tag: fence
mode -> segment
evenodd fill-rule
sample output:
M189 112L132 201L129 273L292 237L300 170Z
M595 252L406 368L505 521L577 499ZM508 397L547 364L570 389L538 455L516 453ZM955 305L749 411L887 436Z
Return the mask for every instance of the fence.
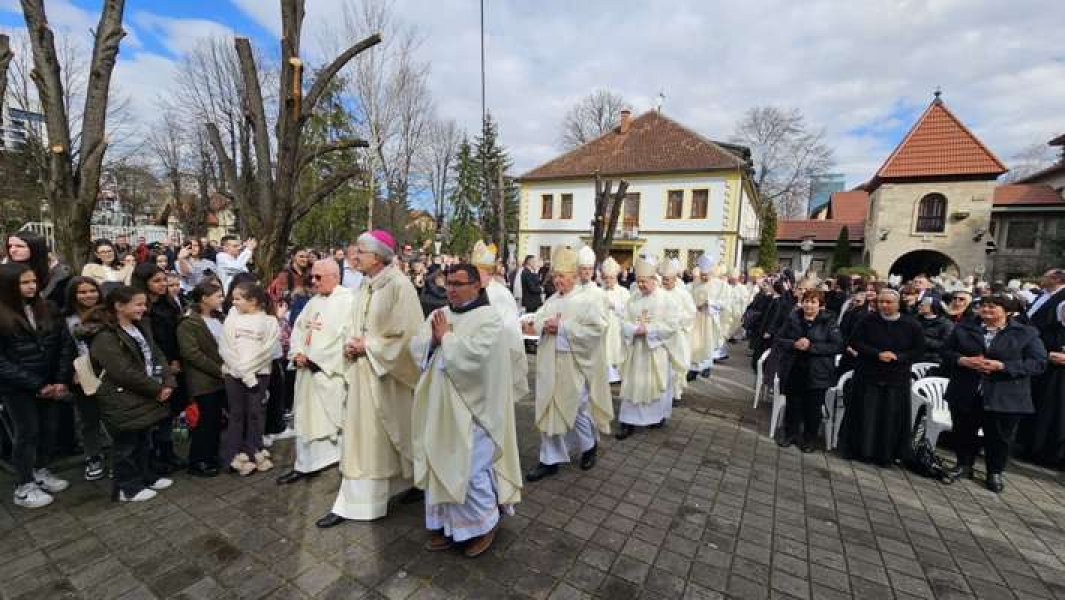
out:
M182 232L177 229L159 226L126 226L104 225L90 225L90 239L104 239L113 240L120 235L126 235L129 239L130 243L135 245L139 237L144 237L147 243L160 242L169 236L177 243L181 243L184 237ZM54 227L53 223L49 221L43 222L28 222L19 230L35 233L46 238L51 248L55 248Z

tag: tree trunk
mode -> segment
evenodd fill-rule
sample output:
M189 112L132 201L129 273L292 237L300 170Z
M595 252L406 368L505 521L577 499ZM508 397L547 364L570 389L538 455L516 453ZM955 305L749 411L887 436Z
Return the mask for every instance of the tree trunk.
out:
M66 96L52 31L48 23L43 0L21 0L32 49L34 68L32 75L45 116L50 152L48 181L46 188L53 216L57 252L62 255L74 270L78 272L89 255L91 215L96 205L103 158L107 147L106 120L110 82L121 40L126 35L122 28L124 0L105 0L96 30L83 111L77 165L73 162L75 154L72 148L68 111L64 101Z
M618 219L620 215L629 183L623 179L619 183L618 189L615 193L611 193L612 183L609 179L604 184L596 172L595 179L596 198L594 217L592 223L592 248L596 255L597 265L601 264L609 254L613 241Z
M4 34L0 34L0 118L2 118L4 107L4 101L6 97L6 91L8 79L7 76L9 65L14 55L10 49L10 39L8 35Z

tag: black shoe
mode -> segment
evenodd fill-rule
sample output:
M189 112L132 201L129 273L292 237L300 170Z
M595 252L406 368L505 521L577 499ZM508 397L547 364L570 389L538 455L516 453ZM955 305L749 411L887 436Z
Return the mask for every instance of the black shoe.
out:
M634 433L634 426L622 423L619 427L618 431L615 435L616 440L623 440L630 436Z
M664 427L666 423L666 419L663 418L659 423L652 424L647 426L647 428L652 429L659 429Z
M105 473L103 457L99 455L96 455L87 457L85 462L84 477L86 481L95 481L103 478Z
M986 482L987 489L995 493L1001 493L1005 488L1001 473L989 473Z
M963 478L970 479L970 480L974 478L974 468L970 465L957 465L947 471L947 475L953 480L957 480Z
M786 435L782 435L777 438L776 442L779 447L783 448L787 448L793 445L793 440L791 436Z
M418 503L424 501L425 497L425 494L423 490L416 488L411 488L399 495L395 498L395 502L402 505Z
M317 475L317 472L306 473L293 470L278 477L276 481L278 485L282 485L294 483L303 479L311 478Z
M579 468L586 471L591 469L595 466L597 459L597 445L582 453L579 464Z
M210 463L203 461L200 461L190 464L187 470L190 475L203 478L211 478L219 475L220 471L219 467Z
M800 451L805 454L814 452L815 448L815 444L809 441L805 441L800 444Z
M316 521L316 526L323 529L330 528L341 524L348 520L345 518L332 512L330 512Z
M703 370L700 374L701 377L708 379L711 377L711 370L712 369L708 368Z
M530 482L538 481L546 477L555 475L558 471L558 465L546 465L539 462L537 466L526 474L526 480Z
M686 377L686 381L689 382L695 381L699 374L697 371L691 370L692 371L688 371Z

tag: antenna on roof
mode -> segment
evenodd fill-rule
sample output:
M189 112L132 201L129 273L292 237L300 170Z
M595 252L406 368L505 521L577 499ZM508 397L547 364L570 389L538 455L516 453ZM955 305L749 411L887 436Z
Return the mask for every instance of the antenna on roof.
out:
M661 113L662 107L664 103L666 97L664 91L660 91L656 98L655 103L656 112Z
M934 94L934 103L938 103L942 101L940 98L942 94L942 90L940 86L937 85L937 86L934 91L933 96Z

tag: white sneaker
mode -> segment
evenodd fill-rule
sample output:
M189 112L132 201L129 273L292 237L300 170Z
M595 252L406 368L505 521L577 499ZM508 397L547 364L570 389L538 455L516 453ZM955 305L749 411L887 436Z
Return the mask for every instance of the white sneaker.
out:
M119 502L141 502L150 500L154 498L158 495L156 491L148 488L144 488L136 494L132 496L127 496L125 492L119 491Z
M289 425L283 432L273 435L273 441L277 442L276 441L293 438L297 435L293 428Z
M164 490L169 488L173 485L173 481L168 478L160 477L154 482L149 486L152 490L159 491Z
M263 439L263 444L266 449L272 447L274 440L274 434L264 434Z
M37 508L45 506L53 502L54 497L43 490L34 482L30 482L17 487L14 493L14 504L28 508Z
M69 487L69 483L65 480L60 479L45 468L33 470L33 475L38 485L42 490L51 494L57 493L63 491Z

